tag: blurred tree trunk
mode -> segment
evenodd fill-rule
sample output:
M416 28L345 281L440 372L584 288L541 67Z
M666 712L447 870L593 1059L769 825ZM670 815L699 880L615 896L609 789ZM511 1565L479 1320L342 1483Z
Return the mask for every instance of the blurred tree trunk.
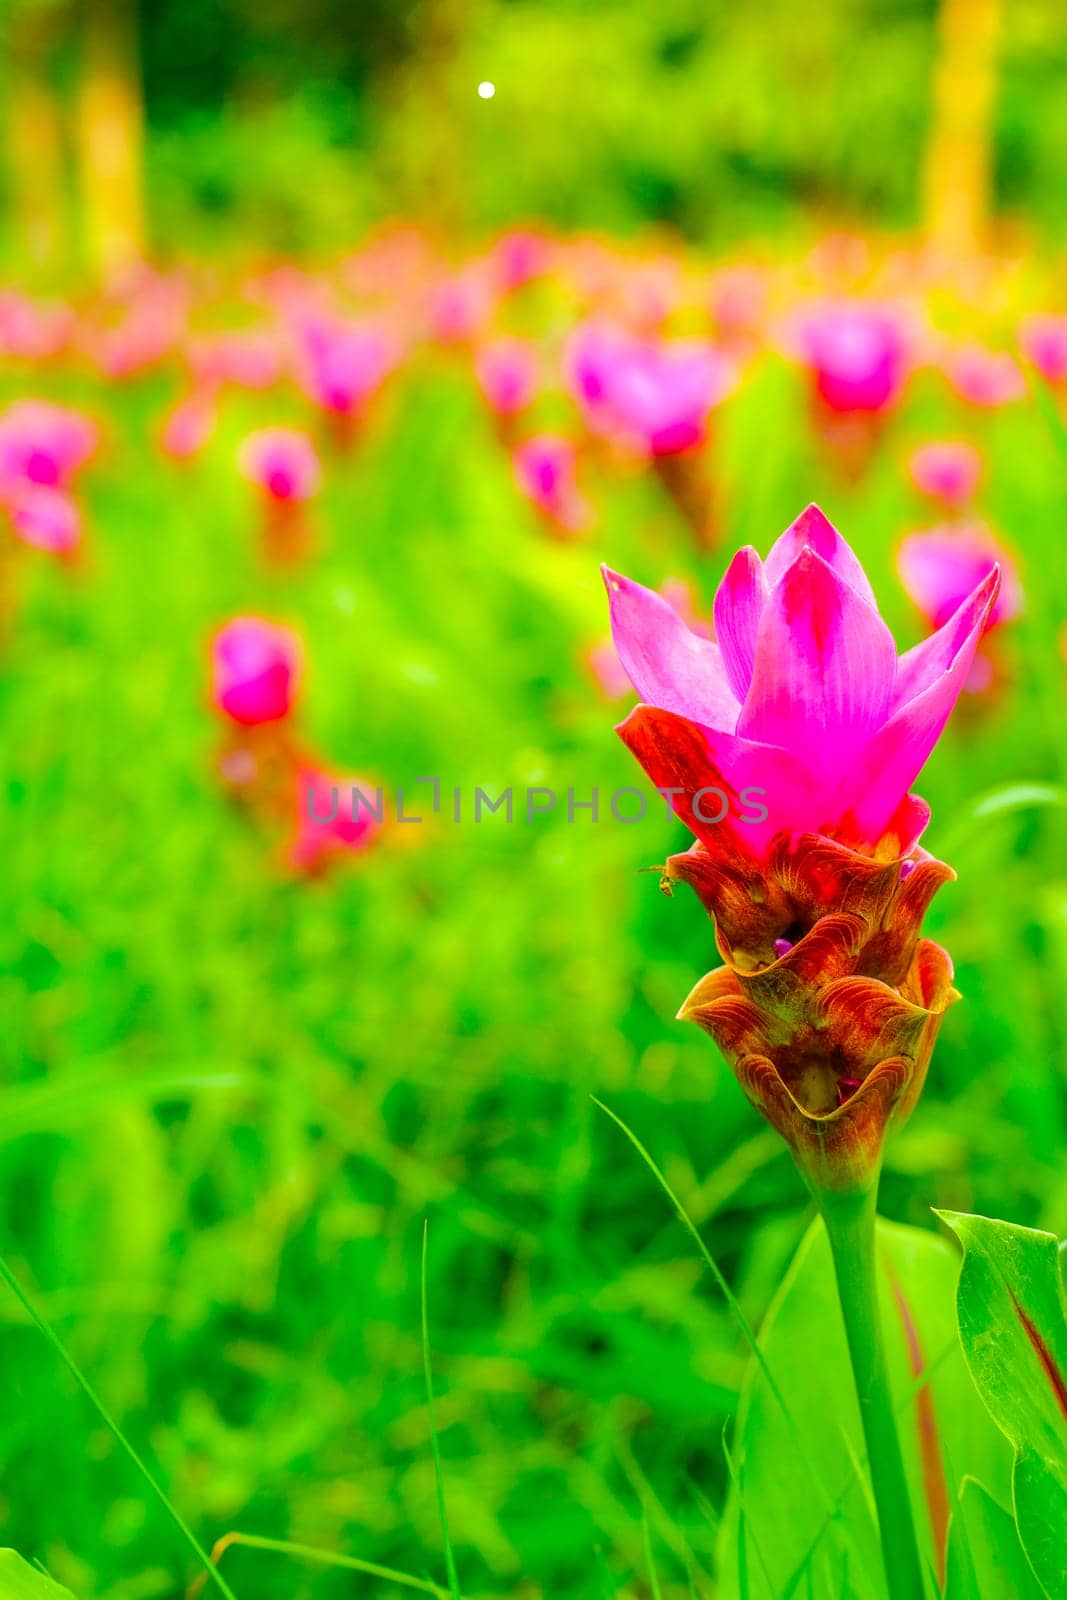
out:
M81 0L82 28L80 77L77 102L77 131L83 228L89 264L102 275L109 276L144 257L142 168L143 108L138 52L135 0Z
M1001 16L1001 0L942 0L939 16L932 124L925 155L924 190L926 234L935 248L953 258L974 253L987 242L992 205L993 149L993 119L996 85L997 49Z
M49 78L53 50L64 20L60 6L33 0L12 1L7 14L6 38L5 111L7 162L7 184L10 200L15 251L39 268L52 268L68 254L68 216L62 130L58 99Z

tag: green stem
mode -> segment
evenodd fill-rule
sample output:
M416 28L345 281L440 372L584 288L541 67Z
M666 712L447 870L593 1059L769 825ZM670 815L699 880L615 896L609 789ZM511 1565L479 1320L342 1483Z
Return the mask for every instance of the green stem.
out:
M910 1498L895 1420L877 1294L875 1225L877 1188L863 1195L820 1194L819 1201L830 1241L839 1297L860 1410L890 1600L923 1600L926 1593Z

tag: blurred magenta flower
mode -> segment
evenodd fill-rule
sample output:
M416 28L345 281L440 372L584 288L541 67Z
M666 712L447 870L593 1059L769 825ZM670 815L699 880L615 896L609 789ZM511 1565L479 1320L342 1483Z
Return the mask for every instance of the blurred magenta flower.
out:
M945 357L944 367L952 387L968 403L983 409L992 409L1021 400L1026 392L1025 378L1016 360L1008 352L993 351L974 341L959 346Z
M577 478L577 450L573 441L561 435L545 433L528 438L514 450L513 469L515 481L520 491L549 522L568 534L581 533L593 522L593 509L579 490Z
M77 411L42 400L26 399L12 403L0 415L0 482L15 480L56 488L66 487L95 452L100 434L95 423Z
M397 339L384 323L374 318L350 321L318 316L310 316L300 321L297 332L297 365L299 381L310 398L325 411L350 420L356 420L398 363L400 353Z
M1024 353L1045 380L1054 387L1067 384L1067 314L1041 314L1029 317L1021 326L1019 336L1021 347Z
M321 480L321 467L312 442L306 434L298 430L285 427L272 427L249 434L239 446L238 461L241 474L275 501L291 504L305 502L317 493Z
M296 823L287 850L288 863L298 871L312 875L320 873L339 856L361 852L372 844L385 825L377 819L377 789L369 780L352 777L335 778L315 768L304 766L297 773Z
M503 336L481 345L475 355L475 371L480 389L491 409L500 417L511 418L527 408L535 396L538 384L538 368L537 351L531 341L512 336Z
M658 788L675 788L674 809L712 852L723 830L703 817L694 797L703 789L718 789L730 797L735 818L746 790L758 789L767 816L730 827L734 846L752 857L766 853L775 837L799 831L828 835L865 851L907 850L922 831L928 812L908 790L928 758L965 683L998 589L996 572L987 574L934 635L899 658L860 561L818 508L811 505L780 537L763 563L751 547L738 551L715 595L715 643L699 638L661 596L606 569L614 641L629 678L643 700L618 731Z
M912 363L911 336L902 314L894 308L855 301L829 302L801 313L791 329L790 343L810 369L815 395L822 405L833 413L881 413L894 406L901 396Z
M982 455L976 447L964 441L932 441L918 447L911 456L909 463L910 477L921 493L951 509L957 509L972 500L980 481L983 469Z
M230 621L215 635L212 645L213 698L217 709L232 721L245 728L280 722L290 714L297 691L301 669L302 653L300 641L290 630L256 616L241 616Z
M926 623L936 628L942 627L966 599L991 573L1000 572L999 590L986 618L984 630L987 634L1022 611L1023 591L1014 559L987 524L976 521L912 533L902 541L897 556L897 566L902 585ZM994 676L990 658L979 648L964 686L976 693L990 686Z
M33 482L24 482L15 488L6 502L13 530L19 539L27 544L62 558L70 558L81 544L83 528L81 514L77 505L68 493L61 489ZM5 498L0 490L0 500Z
M569 357L569 375L572 389L592 430L649 458L695 450L705 443L711 412L736 386L738 377L735 363L715 346L705 341L638 339L608 325L592 323L583 326L572 341Z

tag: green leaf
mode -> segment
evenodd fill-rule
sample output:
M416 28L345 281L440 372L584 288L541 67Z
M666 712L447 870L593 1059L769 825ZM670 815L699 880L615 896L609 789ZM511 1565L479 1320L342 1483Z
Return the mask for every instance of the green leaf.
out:
M757 1366L750 1370L738 1412L735 1485L724 1519L720 1549L723 1594L737 1592L739 1542L746 1554L751 1600L803 1600L807 1576L826 1567L839 1574L847 1563L850 1600L886 1600L875 1519L865 1467L865 1450L826 1235L820 1219L807 1234L765 1320L759 1341L834 1508L828 1515L797 1459L797 1445ZM883 1325L903 1449L924 1556L937 1573L942 1561L932 1528L944 1529L953 1487L969 1472L1008 1499L1011 1452L977 1398L959 1347L954 1308L955 1259L951 1247L933 1233L878 1222ZM737 1481L744 1482L744 1527L738 1527Z
M1020 1543L1015 1521L976 1480L968 1478L964 1483L950 1531L948 1565L945 1600L1042 1600L1042 1593Z
M1056 1238L1049 1234L978 1216L939 1212L965 1248L957 1297L960 1337L971 1376L992 1417L1015 1448L1012 1488L1016 1520L1022 1545L1041 1586L1053 1600L1067 1592L1064 1531L1067 1527L1067 1328Z
M16 1551L10 1548L0 1549L0 1600L73 1600L71 1592L57 1584L42 1572L26 1563Z

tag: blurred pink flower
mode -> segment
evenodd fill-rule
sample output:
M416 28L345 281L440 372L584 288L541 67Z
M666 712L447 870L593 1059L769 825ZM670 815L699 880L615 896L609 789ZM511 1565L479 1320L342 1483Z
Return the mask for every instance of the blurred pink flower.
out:
M491 409L501 417L513 417L528 407L536 393L538 381L537 352L531 341L505 335L481 346L475 356L475 371L480 388Z
M384 826L375 813L379 810L377 786L362 778L334 778L314 768L303 767L297 774L297 820L287 852L290 865L303 873L321 872L331 859L346 853L358 853L369 847Z
M515 229L501 236L493 247L491 260L495 277L505 291L512 291L545 274L551 267L554 250L553 241L546 235L532 229Z
M987 631L1017 615L1022 610L1023 594L1015 562L990 527L983 522L975 521L912 533L901 542L896 563L903 586L924 619L933 627L941 627L973 590L997 567L1000 572L999 592L986 620Z
M26 481L14 489L7 501L12 526L17 537L27 544L61 557L70 557L80 545L82 537L82 519L78 507L70 495L61 489Z
M912 480L921 493L953 510L972 500L983 471L982 455L976 447L964 441L932 441L916 448L909 460L909 469Z
M669 455L699 447L705 440L711 412L737 385L735 363L713 344L695 340L643 340L604 323L584 323L572 340L568 358L568 380L591 429L648 456Z
M928 819L928 807L907 791L932 751L965 682L997 592L997 576L990 572L937 632L899 658L860 561L820 511L812 505L781 535L764 563L751 547L738 551L714 597L716 644L698 637L659 595L606 569L613 635L623 666L642 700L618 731L658 788L674 790L675 808L698 837L713 845L716 825L700 815L699 790L713 788L754 809L753 788L765 813L738 828L742 848L754 858L765 856L775 836L809 830L870 850L910 850Z
M1067 383L1067 315L1042 314L1031 316L1021 325L1019 337L1022 350L1041 375L1050 385L1057 386Z
M805 311L794 321L786 340L810 368L815 394L827 409L836 413L881 413L892 407L901 396L912 362L911 337L903 316L893 308L855 301L830 302Z
M36 302L18 291L0 291L0 352L7 356L30 361L43 361L60 353L69 342L75 329L76 321L73 311L65 305Z
M355 416L381 387L400 359L396 339L383 323L371 318L350 322L315 316L304 321L298 331L298 372L301 385L312 400L326 411L349 417Z
M14 402L0 414L0 479L19 479L49 487L66 487L95 451L99 437L98 429L92 420L78 412L46 401L29 399Z
M280 721L288 716L295 698L301 669L302 652L299 639L290 630L255 616L241 616L230 621L216 634L212 643L213 700L218 710L234 722L249 727Z
M991 351L977 342L969 342L958 347L945 358L945 370L953 389L967 402L980 408L994 408L1021 400L1026 392L1025 378L1015 358L1006 352Z
M178 461L191 459L205 447L216 430L218 419L218 404L212 391L198 391L181 398L165 416L160 435L160 444L165 454Z
M276 501L291 504L308 500L317 492L321 479L320 464L310 437L298 430L284 427L274 427L252 433L246 437L239 448L238 461L241 474Z
M483 261L477 261L462 271L439 281L431 291L429 307L429 323L431 335L441 344L454 345L469 342L484 328L495 308L498 294Z
M193 341L189 353L189 363L198 385L209 386L226 383L252 390L262 390L273 386L282 376L284 364L277 333L271 328L248 328L231 330Z
M513 457L514 477L519 490L550 521L568 533L582 532L593 520L592 508L579 491L577 480L577 450L572 440L560 435L545 433L529 438L516 448Z

